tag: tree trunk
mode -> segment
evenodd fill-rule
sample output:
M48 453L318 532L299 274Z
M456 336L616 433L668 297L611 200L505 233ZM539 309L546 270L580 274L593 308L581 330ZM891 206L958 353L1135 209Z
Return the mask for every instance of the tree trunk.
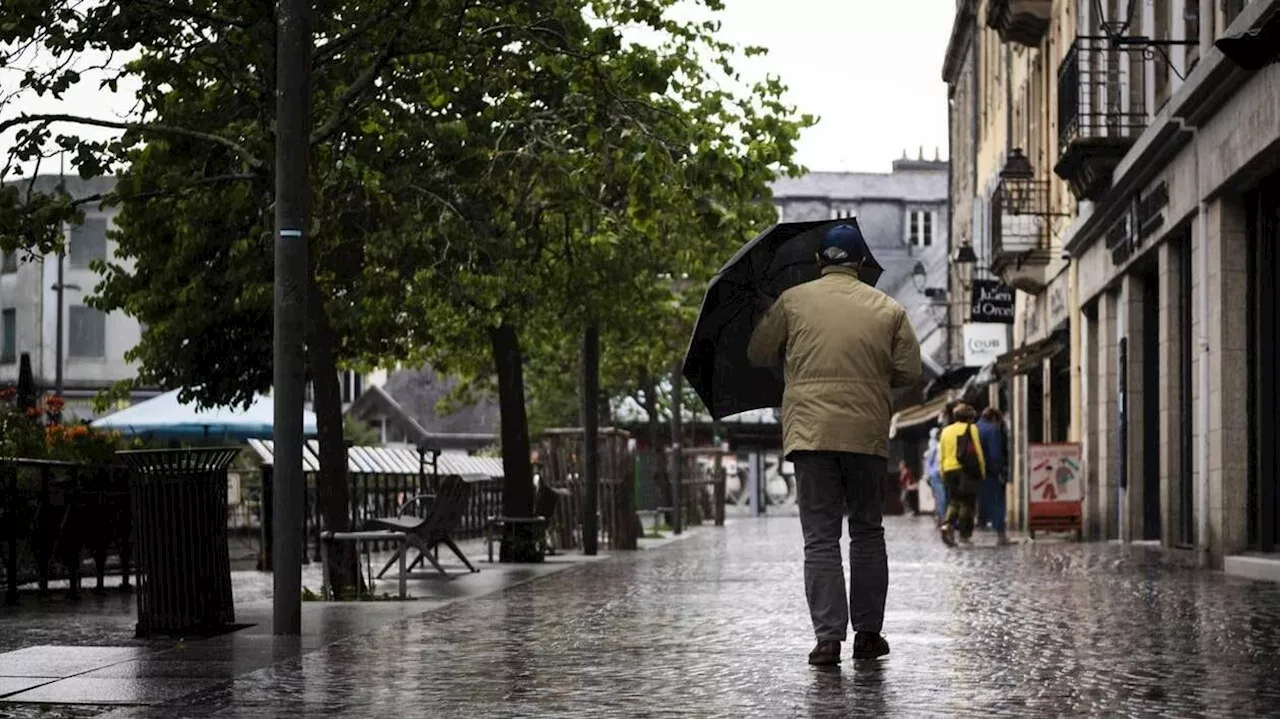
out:
M523 373L523 359L517 329L505 323L489 331L498 382L500 414L500 432L504 470L503 493L503 514L508 517L532 517L534 509L534 493L531 462L531 450L525 400ZM537 562L543 559L534 528L529 525L508 525L503 532L499 561L506 562Z
M593 323L586 327L583 336L581 370L581 382L583 445L582 459L583 479L585 487L585 500L583 504L583 553L588 556L596 556L598 547L599 487L599 367L600 348L598 327Z
M658 415L657 390L657 383L655 378L650 374L643 379L643 389L645 396L645 410L647 415L648 439L650 450L655 461L655 468L653 472L653 477L661 495L661 506L672 506L673 497L669 481L662 431L662 424Z
M671 424L672 442L670 462L670 471L674 510L672 528L674 534L681 534L683 530L684 499L683 494L684 488L682 483L683 463L682 445L683 441L682 411L683 389L683 379L682 367L677 363L672 375L672 413Z
M310 290L308 333L308 361L314 395L314 408L317 424L320 469L317 484L317 493L324 529L336 532L350 531L350 510L347 451L343 426L341 391L336 362L334 334L317 284L312 280ZM349 542L338 542L331 547L332 564L329 589L336 598L349 597L361 589L356 546Z

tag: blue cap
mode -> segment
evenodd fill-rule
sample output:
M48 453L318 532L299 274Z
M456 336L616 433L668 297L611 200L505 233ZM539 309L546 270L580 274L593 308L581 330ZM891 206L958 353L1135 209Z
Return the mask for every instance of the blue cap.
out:
M867 257L869 253L863 237L860 231L855 225L841 224L830 228L826 232L821 243L819 251L822 261L826 264L852 264L860 261Z

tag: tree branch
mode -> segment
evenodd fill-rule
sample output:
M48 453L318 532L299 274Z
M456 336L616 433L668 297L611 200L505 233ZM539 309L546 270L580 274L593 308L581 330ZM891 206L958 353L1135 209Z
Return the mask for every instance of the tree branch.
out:
M202 140L228 148L237 154L247 164L255 170L263 170L266 164L245 147L233 140L209 133L173 126L145 123L121 122L63 114L51 114L29 115L25 114L15 118L0 122L0 134L21 124L63 122L100 127L137 131L145 134L178 136Z
M106 192L75 199L70 204L74 207L78 207L96 202L145 199L172 196L193 188L226 182L247 181L257 179L260 175L249 173L240 173L203 178L166 190L155 190L123 195L116 191Z
M199 10L189 6L183 7L175 7L172 0L133 0L139 4L155 8L160 11L181 17L205 21L210 23L245 29L249 27L247 23L228 17L205 11Z
M349 85L338 99L328 118L311 136L310 143L316 145L324 142L336 132L349 116L349 107L356 99L367 91L393 58L395 45L400 39L409 23L409 19L417 8L418 0L412 0L407 5L404 15L395 32L366 70Z
M384 21L391 15L395 4L390 4L387 9L359 27L316 48L312 60L313 69L317 68L335 57L365 35L371 29Z

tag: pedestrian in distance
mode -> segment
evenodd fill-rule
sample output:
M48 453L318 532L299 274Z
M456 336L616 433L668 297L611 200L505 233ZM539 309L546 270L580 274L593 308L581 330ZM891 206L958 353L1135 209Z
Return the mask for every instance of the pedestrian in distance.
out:
M923 456L923 462L926 479L933 493L935 504L936 523L940 526L946 514L947 498L940 465L939 428L930 429L930 436L928 444Z
M939 532L943 542L951 547L956 546L955 533L958 528L961 543L967 546L971 545L976 504L985 474L985 465L979 433L975 424L976 412L972 407L962 403L952 409L953 422L944 428L940 434L941 465L948 499L948 509Z
M899 459L899 482L902 493L902 500L905 507L914 516L919 516L920 512L919 493L919 483L905 459Z
M821 241L817 260L822 267L820 278L788 289L765 309L749 340L748 359L756 367L782 364L786 381L783 402L784 453L795 466L799 509L804 541L804 578L806 595L817 642L808 659L812 665L838 665L850 622L854 628L853 659L875 659L890 653L882 632L888 584L888 568L882 517L892 402L891 389L914 385L921 376L920 348L907 314L892 298L860 280L859 271L870 254L859 229L846 223L830 228ZM850 583L846 594L841 548L842 524L847 513L850 536Z
M1008 444L1007 430L1002 412L995 408L986 408L977 424L985 467L984 477L979 500L983 511L983 515L997 534L997 544L1002 546L1010 543L1007 534L1006 525L1007 503L1006 496Z

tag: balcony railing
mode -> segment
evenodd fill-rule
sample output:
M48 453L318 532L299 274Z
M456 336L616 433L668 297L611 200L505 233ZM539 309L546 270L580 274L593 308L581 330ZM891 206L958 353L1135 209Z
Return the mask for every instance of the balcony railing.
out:
M1049 243L1049 213L1050 189L1048 181L1029 179L1004 179L993 194L990 207L992 250L991 269L1008 285L1034 294L1043 290L1045 283L1045 268L1050 260Z
M1112 173L1120 160L1147 126L1148 116L1146 85L1147 66L1152 60L1152 51L1144 46L1117 44L1105 37L1084 36L1077 38L1059 67L1058 116L1060 160L1054 171L1070 184L1073 194L1080 199L1098 200L1110 187Z

